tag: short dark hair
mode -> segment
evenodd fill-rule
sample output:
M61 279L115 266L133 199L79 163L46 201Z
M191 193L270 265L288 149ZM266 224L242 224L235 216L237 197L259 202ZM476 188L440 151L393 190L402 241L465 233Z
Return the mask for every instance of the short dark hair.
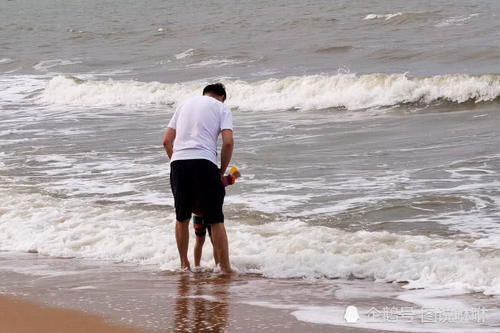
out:
M216 84L211 84L206 86L203 91L203 95L210 93L218 96L222 96L225 101L226 97L226 91L224 85L221 83L214 83Z

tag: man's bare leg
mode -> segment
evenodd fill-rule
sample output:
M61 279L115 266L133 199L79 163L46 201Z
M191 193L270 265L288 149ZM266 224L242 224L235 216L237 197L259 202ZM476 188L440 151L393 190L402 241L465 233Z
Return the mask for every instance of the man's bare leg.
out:
M189 219L182 221L176 221L176 230L175 230L177 246L180 258L181 264L181 268L189 270L190 266L189 261L187 256L189 241Z
M194 250L194 257L195 267L199 267L200 265L201 258L202 254L202 251L205 239L205 236L198 236L197 234Z
M218 258L222 274L231 274L232 270L230 266L229 258L228 241L226 232L225 227L223 223L214 223L216 224L211 224L211 228L213 244L214 248L214 257Z
M213 238L210 232L210 239L213 249L213 253L215 264L217 267L220 263L220 260L219 259L214 245Z

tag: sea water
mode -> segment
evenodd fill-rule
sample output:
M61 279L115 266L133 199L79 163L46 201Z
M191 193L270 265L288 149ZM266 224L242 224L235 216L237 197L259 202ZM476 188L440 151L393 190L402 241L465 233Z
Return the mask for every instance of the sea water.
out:
M171 270L178 268L178 255L173 235L174 211L169 182L169 163L162 146L162 135L177 105L190 96L199 95L207 83L222 81L228 89L227 105L232 109L236 144L232 164L239 167L244 177L227 189L225 212L232 265L241 273L257 273L269 278L362 279L369 281L404 282L407 289L440 290L493 297L500 295L500 155L499 114L500 78L500 3L496 1L317 1L191 2L81 1L73 2L17 0L0 2L0 251L35 252L45 255L121 261ZM211 266L211 250L204 251L203 265Z

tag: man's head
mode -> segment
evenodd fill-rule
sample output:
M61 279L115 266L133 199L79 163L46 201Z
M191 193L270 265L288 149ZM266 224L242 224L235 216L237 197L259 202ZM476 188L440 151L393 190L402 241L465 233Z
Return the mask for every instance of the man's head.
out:
M220 102L224 102L226 99L226 91L224 85L221 83L214 83L216 84L211 84L206 86L203 91L203 95L206 95L214 98L220 101Z

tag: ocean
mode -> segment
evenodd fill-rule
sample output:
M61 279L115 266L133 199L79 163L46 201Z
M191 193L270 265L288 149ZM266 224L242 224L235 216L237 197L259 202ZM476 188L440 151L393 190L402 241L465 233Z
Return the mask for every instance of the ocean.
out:
M401 286L395 298L423 306L448 306L444 300L460 300L460 306L489 306L485 322L460 322L455 329L499 332L498 299L500 292L500 45L500 2L492 0L422 1L159 1L95 1L17 0L0 2L0 255L35 255L126 263L158 271L175 272L179 265L173 230L175 217L169 182L169 162L162 145L163 134L176 106L190 96L199 95L206 83L223 82L228 90L227 104L233 112L235 148L232 163L244 176L226 191L225 212L232 266L243 276L257 274L272 283L302 279L322 286L358 280L377 289L389 282ZM440 332L448 326L403 325L399 322L385 328ZM345 325L328 314L302 317L298 320ZM212 267L210 244L205 246L202 265ZM263 298L257 306L284 308Z

